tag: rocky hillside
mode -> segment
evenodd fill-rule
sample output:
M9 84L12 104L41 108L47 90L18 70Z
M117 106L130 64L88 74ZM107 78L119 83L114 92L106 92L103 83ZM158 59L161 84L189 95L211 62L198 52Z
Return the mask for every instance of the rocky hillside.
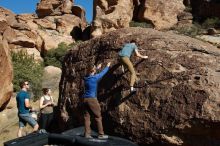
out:
M68 44L74 42L76 38L72 38L71 33L73 33L73 30L77 28L83 30L86 26L85 13L84 9L78 6L73 6L72 1L68 0L64 2L60 0L49 1L45 0L41 0L36 9L37 14L24 14L16 15L12 12L4 8L0 8L1 14L0 19L1 26L0 33L3 39L7 41L11 51L26 50L30 54L34 54L36 59L41 59L40 55L42 51L48 50L57 47L59 43L64 42Z
M131 20L133 20L143 22L148 22L152 23L156 30L157 29L165 29L169 28L174 25L178 22L177 15L181 13L184 9L185 7L182 0L171 0L168 2L165 0L117 0L113 1L109 0L94 0L94 18L92 28L92 36L95 37L107 32L121 28L128 27Z
M75 6L71 0L61 1L63 0L55 0L51 1L45 0L41 0L39 4L36 7L36 14L21 14L17 15L10 11L4 8L0 7L0 49L1 49L0 53L1 57L0 68L3 74L0 78L0 82L2 87L0 91L0 110L4 109L10 99L12 91L12 66L10 58L10 51L16 52L21 50L26 51L30 55L34 55L35 60L42 60L41 54L50 49L57 48L58 44L64 41L66 44L70 44L81 38L81 34L76 31L82 32L85 28L87 24L85 18L85 10L79 6Z
M112 66L109 72L99 84L98 98L101 102L105 130L111 134L123 136L144 145L149 144L162 144L173 145L196 146L215 146L220 145L219 129L220 119L219 113L220 109L219 105L220 99L220 50L213 46L198 40L188 37L174 34L170 32L162 32L151 29L131 28L121 29L93 39L73 48L65 57L63 65L60 87L59 107L61 114L60 125L68 126L63 128L67 128L82 124L82 115L78 106L79 98L82 94L84 89L83 79L86 69L90 63L94 64L112 62ZM123 43L129 40L138 38L140 40L138 47L143 50L142 53L150 57L146 60L142 60L132 56L131 60L135 63L135 68L139 74L138 92L130 96L128 88L129 72L123 73L118 60L118 53ZM147 85L142 83L147 82Z
M187 24L191 24L193 18L199 19L203 19L209 17L216 17L220 18L220 14L219 12L220 8L220 4L218 0L170 0L169 2L165 0L114 0L116 1L108 0L94 0L94 19L92 25L92 29L91 36L94 37L99 36L107 32L121 28L129 27L129 23L132 21L139 22L143 22L152 24L155 29L160 30L169 29L175 25L179 23ZM192 8L192 12L188 10Z

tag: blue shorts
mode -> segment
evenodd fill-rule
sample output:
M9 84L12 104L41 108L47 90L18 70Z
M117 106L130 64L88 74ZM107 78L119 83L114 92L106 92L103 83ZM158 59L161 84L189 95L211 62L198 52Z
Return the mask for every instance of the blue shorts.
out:
M33 128L37 123L34 119L34 117L33 119L29 113L26 114L20 114L18 115L19 119L19 127L25 127L27 123L31 125Z

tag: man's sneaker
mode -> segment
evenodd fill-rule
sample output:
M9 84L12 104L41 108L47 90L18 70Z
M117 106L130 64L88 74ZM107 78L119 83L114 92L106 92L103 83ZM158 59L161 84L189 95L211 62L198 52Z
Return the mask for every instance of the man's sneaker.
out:
M148 84L148 82L146 81L144 81L145 86L149 85Z
M108 135L100 135L99 134L98 139L108 139Z
M124 67L125 66L121 65L122 73L125 73Z
M43 133L47 133L48 132L44 129L40 129L39 131L38 129L38 133L43 134Z
M85 138L89 138L87 139L94 138L90 135L87 135L89 136L85 136Z

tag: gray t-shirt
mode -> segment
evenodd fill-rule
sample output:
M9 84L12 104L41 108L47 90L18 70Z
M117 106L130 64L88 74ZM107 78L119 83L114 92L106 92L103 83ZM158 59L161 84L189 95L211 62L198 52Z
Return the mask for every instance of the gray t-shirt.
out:
M53 106L51 105L49 105L45 107L41 110L41 113L46 114L52 113L53 111ZM47 103L52 101L52 99L50 96L48 100L45 96L48 96L46 95L42 97L44 98L43 105L47 104Z

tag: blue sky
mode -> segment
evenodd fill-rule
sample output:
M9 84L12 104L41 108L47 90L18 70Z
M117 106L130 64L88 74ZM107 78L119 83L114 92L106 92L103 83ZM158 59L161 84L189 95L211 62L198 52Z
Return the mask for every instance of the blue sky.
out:
M0 6L8 9L17 14L28 13L35 13L36 8L36 4L41 0L0 0ZM93 0L74 0L74 5L81 5L86 11L86 18L88 22L91 22L92 18L93 8Z

